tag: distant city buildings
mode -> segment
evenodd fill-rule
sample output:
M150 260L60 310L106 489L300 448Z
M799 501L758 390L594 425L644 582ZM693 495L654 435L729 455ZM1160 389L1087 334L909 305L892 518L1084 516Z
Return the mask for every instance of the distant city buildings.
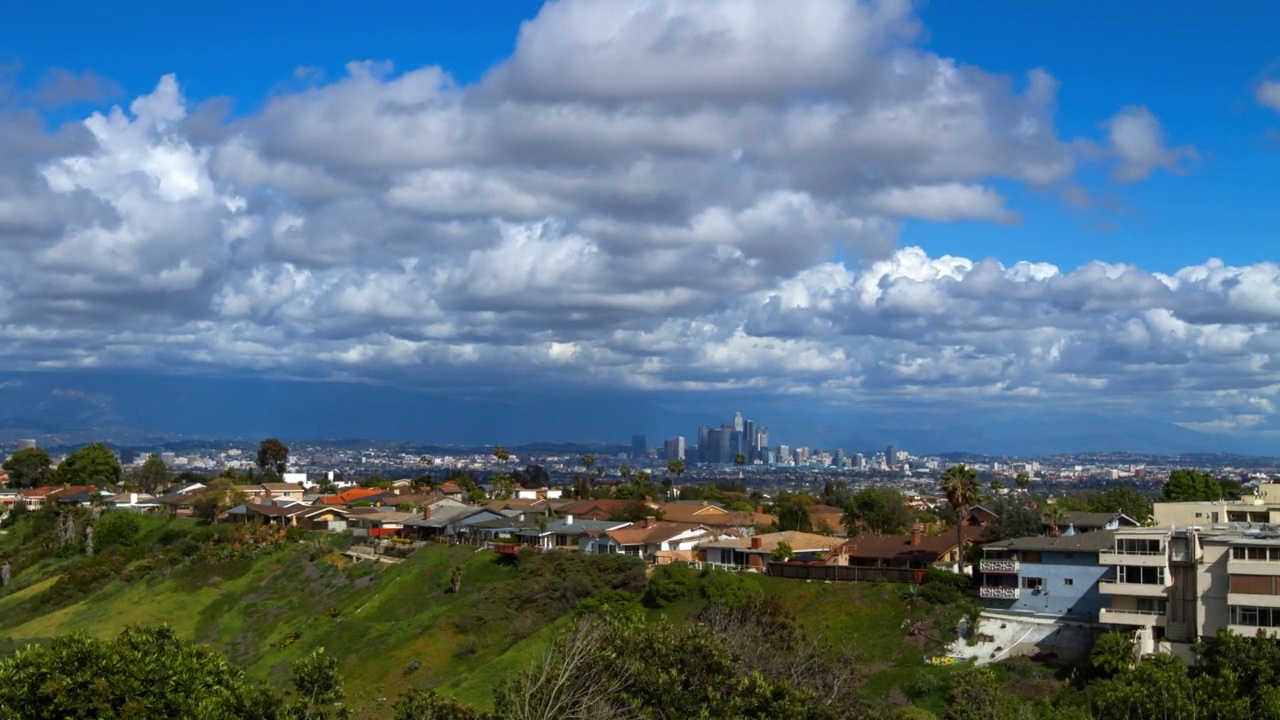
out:
M18 450L29 449L33 449L38 447L37 439L18 439Z
M647 440L645 435L633 435L631 441L631 458L643 458L648 456Z
M681 435L664 441L664 459L668 461L679 460L684 460L686 456L685 438Z

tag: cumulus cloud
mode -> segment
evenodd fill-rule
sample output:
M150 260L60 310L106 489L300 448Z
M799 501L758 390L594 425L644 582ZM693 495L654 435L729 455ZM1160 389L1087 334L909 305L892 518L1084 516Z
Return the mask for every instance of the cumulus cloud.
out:
M1199 153L1190 145L1167 147L1164 132L1157 118L1147 108L1139 106L1127 106L1105 123L1110 151L1116 162L1112 175L1115 179L1124 182L1131 182L1147 178L1155 171L1161 169L1174 173L1183 173L1199 158Z
M0 360L7 367L116 367L251 370L422 384L462 378L658 389L744 388L872 401L917 396L1031 400L1138 396L1156 389L1176 391L1175 402L1221 414L1187 423L1271 415L1280 372L1271 359L1280 349L1280 271L1270 263L1234 268L1216 260L1163 275L1130 265L1091 263L1070 270L1032 261L1009 264L895 246L900 228L913 221L1017 223L1008 187L1046 188L1085 206L1096 203L1074 178L1078 145L1055 134L1057 80L1041 68L1012 79L924 51L909 2L559 1L522 27L514 53L474 85L459 86L442 67L397 70L388 63L352 62L343 76L277 92L255 113L227 122L221 99L194 106L171 75L134 101L49 131L28 111L0 115ZM1142 107L1129 107L1107 123L1108 149L1122 182L1186 168L1196 151L1168 145L1157 119Z

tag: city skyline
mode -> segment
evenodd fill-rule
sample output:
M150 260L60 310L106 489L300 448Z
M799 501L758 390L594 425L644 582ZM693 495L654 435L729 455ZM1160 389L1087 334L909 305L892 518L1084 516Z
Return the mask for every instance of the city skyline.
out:
M449 442L664 438L727 406L768 421L775 436L816 446L898 445L924 451L1096 449L1268 451L1280 436L1280 267L1276 261L1280 62L1266 29L1280 25L1280 9L1266 4L1214 15L1188 6L1086 3L1049 9L1007 2L960 8L937 3L564 1L503 3L500 8L393 3L362 13L295 15L273 4L153 8L147 14L83 3L18 6L0 36L10 60L0 64L0 424L27 435L33 425L211 436L272 433L304 437L434 437Z

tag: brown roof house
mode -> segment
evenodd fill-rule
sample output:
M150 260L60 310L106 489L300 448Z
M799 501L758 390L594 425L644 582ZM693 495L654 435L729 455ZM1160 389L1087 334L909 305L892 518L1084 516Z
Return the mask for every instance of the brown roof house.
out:
M822 535L793 531L784 531L742 538L718 540L704 543L700 546L702 560L708 564L764 572L773 553L782 542L789 545L796 559L822 560L832 548L840 544L842 540Z
M954 569L959 557L955 534L949 531L935 536L926 535L918 528L909 533L886 535L862 535L852 538L833 548L824 560L824 564L866 568L892 569L912 572L906 573L887 573L869 574L867 579L907 582L922 582L926 568Z

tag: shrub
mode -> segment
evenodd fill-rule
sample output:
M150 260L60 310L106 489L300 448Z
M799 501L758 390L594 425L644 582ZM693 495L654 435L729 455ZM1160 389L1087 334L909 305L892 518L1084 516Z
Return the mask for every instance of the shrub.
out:
M645 603L653 607L661 607L675 602L690 595L696 586L696 574L686 562L677 562L657 567L653 572L649 580L644 596Z
M699 591L710 605L723 605L733 609L742 609L752 605L763 597L763 590L758 582L747 574L726 572L722 570L709 570Z
M137 514L126 511L108 511L101 516L94 527L94 542L97 549L102 550L113 546L130 547L137 543L139 532L142 527L142 520Z

